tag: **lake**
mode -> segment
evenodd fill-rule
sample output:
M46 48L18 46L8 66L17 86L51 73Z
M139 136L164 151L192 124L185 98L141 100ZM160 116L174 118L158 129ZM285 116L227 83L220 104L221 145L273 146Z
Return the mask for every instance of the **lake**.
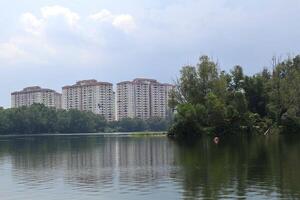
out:
M179 144L163 136L139 136L91 134L93 135L20 136L0 137L0 200L71 200L127 199L131 200L144 199L150 200L161 199L229 199L233 198L246 199L300 199L300 137L292 136L263 136L222 138L218 145L214 144L211 138L203 138L193 144Z

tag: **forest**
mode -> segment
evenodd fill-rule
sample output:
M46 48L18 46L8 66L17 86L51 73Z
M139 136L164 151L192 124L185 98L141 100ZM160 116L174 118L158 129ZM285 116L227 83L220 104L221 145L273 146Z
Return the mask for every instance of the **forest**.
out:
M75 110L61 110L47 107L42 104L34 104L29 107L12 108L6 109L0 108L0 134L4 135L11 134L28 134L51 133L85 133L108 132L123 132L146 131L166 131L169 126L169 121L159 118L151 118L147 120L133 119L126 118L119 121L108 122L101 116L90 112L86 112Z
M251 76L245 75L242 67L238 65L228 72L220 70L218 63L207 56L200 57L199 62L194 66L184 66L180 72L180 76L176 82L176 86L170 97L170 106L175 114L173 122L168 134L172 137L177 138L193 138L205 134L213 135L217 136L240 133L251 133L263 134L282 133L291 134L300 132L300 55L281 61L275 58L272 61L272 70L265 68L260 72Z

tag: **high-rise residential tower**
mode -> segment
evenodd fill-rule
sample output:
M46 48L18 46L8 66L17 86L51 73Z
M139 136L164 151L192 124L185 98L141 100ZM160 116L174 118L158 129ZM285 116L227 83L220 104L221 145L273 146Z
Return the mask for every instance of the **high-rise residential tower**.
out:
M169 84L164 84L160 83L156 80L152 79L146 79L138 78L131 81L127 81L121 82L117 84L117 119L128 118L134 118L147 119L151 117L167 118L169 110L168 107L169 94L173 87L173 85Z
M76 109L82 111L90 111L96 114L103 115L107 121L111 121L115 120L115 95L113 91L113 84L106 82L99 82L93 79L91 80L84 80L76 82L76 84L69 86L64 86L62 89L62 105L63 109Z
M135 104L134 99L134 90L133 83L129 81L125 81L117 84L117 98L116 96L117 102L117 113L118 119L127 118L133 118L135 117L135 113L134 104Z
M56 91L49 89L42 88L38 86L32 86L34 87L29 87L25 88L21 91L18 91L11 93L11 106L12 108L24 106L29 106L35 103L38 103L43 104L48 107L53 107L59 109L61 108L61 94L56 92Z
M151 116L155 116L163 118L166 118L168 115L170 111L168 104L170 92L173 88L173 85L165 83L163 84L157 82L155 83L150 85L150 89L151 109Z

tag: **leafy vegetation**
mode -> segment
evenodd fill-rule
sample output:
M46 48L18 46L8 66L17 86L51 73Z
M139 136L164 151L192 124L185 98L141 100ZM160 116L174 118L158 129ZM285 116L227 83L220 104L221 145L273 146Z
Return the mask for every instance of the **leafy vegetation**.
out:
M29 107L25 107L6 109L0 108L0 134L26 134L49 133L83 133L106 132L114 132L119 131L123 132L140 131L166 131L168 127L168 121L158 118L152 118L145 121L137 119L122 119L121 121L111 122L107 122L102 116L89 112L83 112L76 110L57 110L53 108L49 108L41 104L34 104Z
M248 76L244 75L242 66L235 66L229 73L219 70L218 64L206 56L202 56L196 66L186 66L182 68L180 77L177 82L176 87L172 93L170 103L171 108L175 110L175 119L169 131L169 135L177 138L193 138L204 133L217 135L228 134L233 134L239 132L255 132L268 134L270 129L277 128L282 132L292 133L300 130L300 56L274 64L273 72L265 69L261 72L252 76Z

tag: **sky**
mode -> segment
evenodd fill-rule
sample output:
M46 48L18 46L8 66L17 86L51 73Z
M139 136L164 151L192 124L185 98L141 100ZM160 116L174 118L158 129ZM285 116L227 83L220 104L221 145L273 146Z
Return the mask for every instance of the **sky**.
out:
M243 65L246 74L253 74L270 65L273 56L283 57L300 54L300 0L294 0L144 0L17 0L0 0L0 106L10 107L10 93L27 87L36 85L61 91L61 86L74 84L77 80L94 79L115 83L126 80L131 80L137 77L153 78L163 82L172 82L178 77L180 68L185 65L195 64L200 56L205 54L211 57L219 63L220 69L228 71L235 65Z

